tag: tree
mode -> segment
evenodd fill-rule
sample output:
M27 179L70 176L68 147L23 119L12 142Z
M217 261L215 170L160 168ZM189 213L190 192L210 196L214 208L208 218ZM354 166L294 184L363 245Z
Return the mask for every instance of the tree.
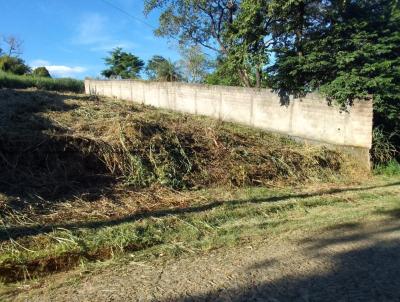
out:
M157 36L170 37L179 40L179 43L186 46L199 45L214 51L220 56L228 56L230 52L229 45L225 39L224 36L236 18L241 1L239 0L144 0L145 6L145 13L147 14L156 9L161 9L162 12L159 18L159 27L155 32ZM236 72L242 84L249 87L251 84L246 77L245 73L239 65Z
M22 54L22 49L23 41L12 35L2 38L4 42L8 47L7 55L11 57L12 56L18 56Z
M102 71L101 74L107 78L135 79L140 77L140 73L145 64L143 61L136 56L130 53L122 51L122 48L119 47L110 52L110 56L104 59L106 64L109 68Z
M307 53L304 53L305 44L308 36L325 30L326 25L325 22L331 3L343 1L297 0L288 1L278 0L272 0L270 4L269 13L274 19L273 31L272 32L274 44L273 50L276 57L276 62L268 71L271 77L270 85L282 95L287 96L288 94L301 95L314 89L306 85L308 73L304 70L304 72L300 72L297 68L302 68L305 64ZM324 64L325 58L318 53L314 52L318 57L319 63Z
M145 68L145 71L147 75L150 80L157 80L161 78L160 72L162 68L162 65L167 63L168 60L165 58L159 55L154 55L148 62Z
M179 68L175 62L174 64L171 60L167 60L167 62L164 62L160 67L159 76L159 80L164 81L171 82L182 81L183 77Z
M344 105L350 103L352 99L359 97L364 98L373 91L366 88L369 80L373 80L380 73L391 72L397 68L387 69L376 66L366 71L371 64L379 64L385 62L392 67L396 67L398 63L398 54L400 50L397 43L399 38L398 17L394 11L397 0L351 1L340 0L342 1L293 1L297 3L303 2L303 21L299 23L298 27L286 25L294 23L289 19L285 24L283 30L276 39L275 49L277 56L276 64L269 70L273 75L272 81L275 88L287 90L292 93L309 91L320 89ZM339 86L344 84L340 92L332 90L334 80L341 82ZM338 80L344 75L347 79ZM295 15L295 13L287 13L287 15ZM364 87L358 86L363 82ZM295 6L295 12L299 8Z
M353 100L357 98L364 99L372 95L374 100L375 126L383 128L388 132L400 131L400 16L399 0L363 0L353 1L337 0L335 1L293 1L298 5L302 4L302 14L300 19L298 6L286 7L285 15L279 8L281 16L285 16L287 22L279 24L281 30L276 32L275 43L275 49L277 56L276 64L270 69L271 75L271 85L278 91L287 93L302 94L312 91L318 90L345 107L352 104ZM393 142L400 146L399 136L391 135ZM276 1L277 7L285 8L283 1Z
M226 58L220 56L215 60L214 65L215 70L211 73L206 76L204 80L205 83L212 85L238 86L242 85L238 76L236 76L236 69L228 62L226 62Z
M177 81L181 81L183 78L179 69L176 64L169 60L168 60L161 56L155 54L148 62L146 68L146 72L150 80L164 81L171 82Z
M33 70L33 75L40 77L44 77L51 78L51 76L49 72L46 67L38 67Z
M159 20L159 27L155 33L160 36L176 38L184 46L200 45L216 52L217 56L223 58L224 66L228 65L231 72L232 82L237 82L233 77L238 77L241 85L249 87L260 87L266 85L265 67L268 63L272 43L271 39L266 39L271 33L274 20L268 13L271 0L145 0L145 12L148 13L156 9L162 10Z
M232 23L240 1L230 0L144 0L145 6L145 13L147 14L156 9L161 9L163 10L159 18L160 26L155 32L158 36L166 36L178 38L182 44L199 44L217 52L224 52L226 46L222 38L223 34L226 30L228 25Z
M4 55L0 57L0 70L18 75L23 75L29 73L31 70L29 66L27 66L23 60L19 58L15 57L11 57L7 55Z
M274 22L274 18L268 14L270 0L242 0L237 16L224 35L224 40L227 42L229 51L224 61L225 69L227 66L229 70L238 70L241 75L241 79L245 82L246 86L259 87L266 87L266 67L269 62L269 57L273 40L270 36Z
M181 47L180 50L181 56L182 58L179 63L183 70L184 75L187 80L192 83L202 83L209 71L212 65L211 61L207 57L201 49L199 45L188 47Z

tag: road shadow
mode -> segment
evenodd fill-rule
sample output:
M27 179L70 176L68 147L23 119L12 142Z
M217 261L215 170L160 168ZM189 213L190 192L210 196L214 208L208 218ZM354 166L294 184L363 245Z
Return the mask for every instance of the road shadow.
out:
M180 302L193 301L264 301L279 302L300 301L304 302L317 301L394 301L400 301L400 223L383 228L379 227L375 230L364 230L362 225L349 226L353 234L344 234L340 230L332 231L321 238L311 239L299 243L299 250L306 255L310 261L332 262L332 269L314 272L306 274L296 273L297 265L302 267L303 263L293 263L293 269L288 276L275 279L271 277L271 282L258 282L252 278L254 271L264 267L264 273L268 274L270 267L275 264L268 261L263 261L247 268L246 272L249 276L249 285L207 292L199 295L178 297L172 300ZM339 244L343 244L345 248L334 248Z
M21 237L46 233L51 232L55 229L59 228L68 229L79 229L77 228L93 229L118 225L123 223L132 222L142 219L153 217L154 218L160 218L172 215L176 215L196 213L207 211L226 205L233 206L237 206L245 204L274 203L285 201L291 199L302 199L327 195L338 194L346 192L353 192L366 191L378 188L385 188L400 185L400 182L394 182L389 184L374 186L343 188L336 188L314 192L308 192L297 194L292 194L269 196L263 198L259 198L232 200L217 200L204 204L190 207L180 208L162 209L153 211L141 212L115 219L91 221L87 222L52 224L43 225L15 226L0 229L0 242L11 239L17 239Z
M377 214L388 216L393 220L399 221L400 219L400 209L396 209L384 210L379 209L374 212Z

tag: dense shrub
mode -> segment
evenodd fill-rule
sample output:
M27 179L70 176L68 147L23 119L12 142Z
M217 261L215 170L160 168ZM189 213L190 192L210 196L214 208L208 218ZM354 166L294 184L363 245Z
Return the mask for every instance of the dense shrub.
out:
M38 67L33 70L33 75L41 77L51 78L51 76L49 72L46 67Z
M24 61L21 59L16 57L12 57L7 55L4 55L0 57L0 70L6 72L18 75L23 75L30 72L31 71L30 67L26 65Z
M38 89L44 90L57 91L63 91L74 92L79 93L84 91L84 85L83 81L74 79L66 78L55 79L43 77L37 77L29 75L20 76L11 74L10 73L0 72L0 88L17 88L21 89L34 87Z
M375 128L373 132L373 143L371 151L371 155L374 165L384 165L389 163L399 157L398 145L394 143L396 140L399 141L400 133L396 132L390 132L392 133L385 132L384 128L382 125Z
M379 175L392 176L396 175L400 175L400 164L399 162L395 160L394 160L389 161L389 162L377 165L374 170L375 174Z

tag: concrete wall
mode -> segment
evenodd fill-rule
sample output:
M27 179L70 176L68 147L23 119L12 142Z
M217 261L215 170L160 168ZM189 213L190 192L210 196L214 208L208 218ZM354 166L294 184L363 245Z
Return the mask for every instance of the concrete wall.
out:
M85 79L85 90L87 94L95 94L114 97L181 112L204 115L227 121L236 122L306 140L340 146L342 150L347 145L353 154L355 150L360 149L363 157L361 160L369 163L368 151L371 147L372 139L372 101L355 101L353 106L345 112L334 106L329 106L326 99L316 94L312 94L300 99L292 99L288 105L283 105L278 95L266 89L260 89L175 83L122 80L97 80Z

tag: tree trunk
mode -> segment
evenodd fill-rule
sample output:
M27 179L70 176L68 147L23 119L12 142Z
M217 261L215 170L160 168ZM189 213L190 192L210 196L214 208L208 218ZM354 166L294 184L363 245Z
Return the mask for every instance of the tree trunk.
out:
M240 78L242 83L245 87L251 87L251 85L247 75L245 71L241 69L239 69L238 72Z
M256 88L260 88L261 86L261 71L258 67L256 70Z

